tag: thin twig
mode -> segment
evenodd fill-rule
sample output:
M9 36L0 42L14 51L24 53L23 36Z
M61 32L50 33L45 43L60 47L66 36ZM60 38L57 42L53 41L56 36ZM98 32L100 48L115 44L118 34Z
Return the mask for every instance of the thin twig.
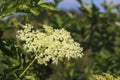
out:
M32 61L25 69L19 76L20 79L30 67L35 61L36 60L35 57Z

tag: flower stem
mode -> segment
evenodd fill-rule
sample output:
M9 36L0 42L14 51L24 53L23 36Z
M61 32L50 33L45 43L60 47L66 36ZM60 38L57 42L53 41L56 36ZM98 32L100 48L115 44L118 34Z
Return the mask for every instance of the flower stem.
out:
M20 79L30 67L35 61L36 60L35 57L32 61L25 69L19 76Z

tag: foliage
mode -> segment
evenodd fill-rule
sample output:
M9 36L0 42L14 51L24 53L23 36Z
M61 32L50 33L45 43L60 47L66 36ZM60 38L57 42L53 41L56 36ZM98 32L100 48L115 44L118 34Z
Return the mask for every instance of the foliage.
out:
M90 5L83 2L81 1L83 0L79 0L81 6L80 9L81 13L77 14L73 12L58 11L54 8L58 5L54 4L46 3L42 3L42 0L13 0L15 1L7 0L0 0L0 54L0 79L3 80L28 80L26 79L33 80L94 80L92 79L91 79L91 75L96 74L108 73L113 75L114 76L120 76L120 65L119 60L120 62L120 41L120 16L119 11L120 5L115 5L111 4L108 6L104 1L102 5L103 6L105 10L104 12L100 12L97 6L93 3L89 6ZM19 77L20 75L32 61L34 57L32 54L27 54L26 49L25 51L16 37L16 32L22 25L28 23L29 23L34 26L36 30L41 28L40 26L44 24L52 26L56 29L60 29L63 28L70 32L75 41L79 42L83 48L84 50L84 55L82 59L78 59L76 60L71 59L70 61L59 62L58 65L53 65L49 64L47 65L48 66L37 64L36 60L29 68L24 75L20 79ZM25 13L25 15L21 15L15 16L16 13ZM60 0L59 0L54 1L58 4ZM117 10L114 13L113 10ZM8 19L4 20L3 19L7 18Z

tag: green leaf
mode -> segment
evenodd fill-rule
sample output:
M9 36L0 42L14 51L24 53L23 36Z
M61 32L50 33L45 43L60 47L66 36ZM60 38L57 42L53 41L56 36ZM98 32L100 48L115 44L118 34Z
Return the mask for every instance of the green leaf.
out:
M40 1L36 4L41 5L42 4L44 0L38 0Z
M30 9L28 8L30 7L25 4L21 4L23 5L19 5L19 9L22 10L23 10Z
M11 8L15 5L13 3L9 3L11 4L8 4L7 8Z
M43 4L39 5L43 8L51 10L55 10L55 7L51 5Z
M30 12L37 16L38 14L39 16L39 10L38 12L37 8L32 8L31 7Z

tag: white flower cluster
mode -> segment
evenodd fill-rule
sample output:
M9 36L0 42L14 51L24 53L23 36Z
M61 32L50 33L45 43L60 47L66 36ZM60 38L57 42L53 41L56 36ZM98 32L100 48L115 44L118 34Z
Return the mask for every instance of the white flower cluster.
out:
M69 60L71 58L78 58L83 56L82 50L83 50L80 46L80 44L74 41L70 35L71 34L67 31L63 29L53 29L53 28L49 26L43 25L43 29L45 30L42 31L38 30L34 30L32 26L28 24L24 26L23 25L23 29L19 30L17 34L17 36L21 41L25 41L24 46L23 44L24 49L28 52L32 52L35 53L35 57L38 61L38 63L42 64L46 64L47 66L47 62L52 61L53 64L57 64L59 60L60 59L67 58Z

